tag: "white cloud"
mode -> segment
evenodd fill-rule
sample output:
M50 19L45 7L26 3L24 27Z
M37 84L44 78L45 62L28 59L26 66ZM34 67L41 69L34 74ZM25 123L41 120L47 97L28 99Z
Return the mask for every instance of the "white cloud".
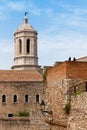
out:
M86 56L87 54L87 29L86 31L87 25L87 19L86 17L87 9L81 9L73 6L74 10L69 7L72 10L70 10L66 8L67 11L63 12L56 12L54 15L52 12L50 19L49 18L49 23L50 23L47 28L45 28L41 31L39 33L39 57L40 55L39 63L45 65L51 65L56 61L67 60L69 56L78 58L79 57ZM48 16L50 15L50 11L48 11ZM44 56L44 61L43 59ZM84 13L81 13L82 12Z
M54 12L52 8L46 8L42 11L47 15L45 16L49 16L48 17L53 15L53 11Z
M53 36L42 34L41 36L40 34L39 41L39 50L40 60L39 58L40 64L42 63L44 65L53 65L55 61L68 60L68 58L69 56L78 58L79 57L86 56L87 54L87 35L85 34L86 35L76 32L76 33L72 31L70 32L66 32L59 34L61 35L56 35L52 37ZM43 59L44 56L44 61Z
M0 39L0 58L1 60L0 65L0 69L10 69L10 68L13 64L13 52L14 54L13 49L13 44L8 44L11 43L11 40L9 39L4 40Z
M14 10L19 11L24 10L25 6L24 2L22 1L15 1L17 2L13 1L9 1L11 2L8 2L7 7L11 9L9 10Z
M0 0L0 20L5 20L10 16L8 15L12 13L12 11L23 11L25 9L25 5L23 1L15 1L17 2L13 1L9 1L5 0L2 2Z
M41 15L42 10L35 5L31 3L29 3L29 12L34 15L38 15L37 16Z

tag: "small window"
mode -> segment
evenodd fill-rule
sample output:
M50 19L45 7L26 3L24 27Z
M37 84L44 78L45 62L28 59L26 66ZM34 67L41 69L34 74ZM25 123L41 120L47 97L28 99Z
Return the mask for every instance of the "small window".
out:
M13 114L11 113L7 115L9 116L7 117L13 117Z
M25 95L25 101L26 103L29 102L29 95Z
M36 102L39 102L39 95L37 93L36 98Z
M16 103L17 101L17 95L14 95L13 98L13 102Z
M28 54L30 51L30 41L31 40L27 39L26 44L26 50Z
M22 41L23 40L19 39L19 52L21 55L22 51Z
M6 95L2 95L2 102L5 103L6 101Z

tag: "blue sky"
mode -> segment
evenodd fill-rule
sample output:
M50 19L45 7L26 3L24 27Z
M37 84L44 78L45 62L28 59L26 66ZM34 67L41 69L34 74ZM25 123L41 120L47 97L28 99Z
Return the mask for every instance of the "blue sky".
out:
M0 0L0 62L0 69L11 69L9 68L13 65L14 51L14 35L13 35L17 28L23 23L24 14L25 10L29 12L28 16L29 20L29 23L37 30L38 34L38 50L39 64L43 66L46 65L52 65L57 61L63 61L67 60L69 56L79 58L87 55L87 0Z

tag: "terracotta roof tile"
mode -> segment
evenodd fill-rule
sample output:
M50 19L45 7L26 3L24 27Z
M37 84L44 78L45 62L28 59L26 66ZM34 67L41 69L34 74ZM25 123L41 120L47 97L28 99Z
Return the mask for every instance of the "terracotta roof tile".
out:
M38 71L34 70L0 70L0 81L42 81L43 80L41 75Z

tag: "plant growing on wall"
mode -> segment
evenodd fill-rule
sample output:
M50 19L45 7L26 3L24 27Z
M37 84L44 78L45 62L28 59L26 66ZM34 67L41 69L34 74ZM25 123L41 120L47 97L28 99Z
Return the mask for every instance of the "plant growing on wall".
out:
M79 95L83 92L80 91L75 92L73 94L74 96Z
M47 67L49 68L46 68L45 72L43 74L43 82L46 83L46 79L47 81L46 76L48 69L52 68L51 67Z
M25 109L24 111L20 111L18 115L19 117L23 117L21 116L25 117L29 117L30 116L29 111L28 113Z
M66 104L64 109L65 113L69 115L70 114L71 106L71 100L68 100Z

